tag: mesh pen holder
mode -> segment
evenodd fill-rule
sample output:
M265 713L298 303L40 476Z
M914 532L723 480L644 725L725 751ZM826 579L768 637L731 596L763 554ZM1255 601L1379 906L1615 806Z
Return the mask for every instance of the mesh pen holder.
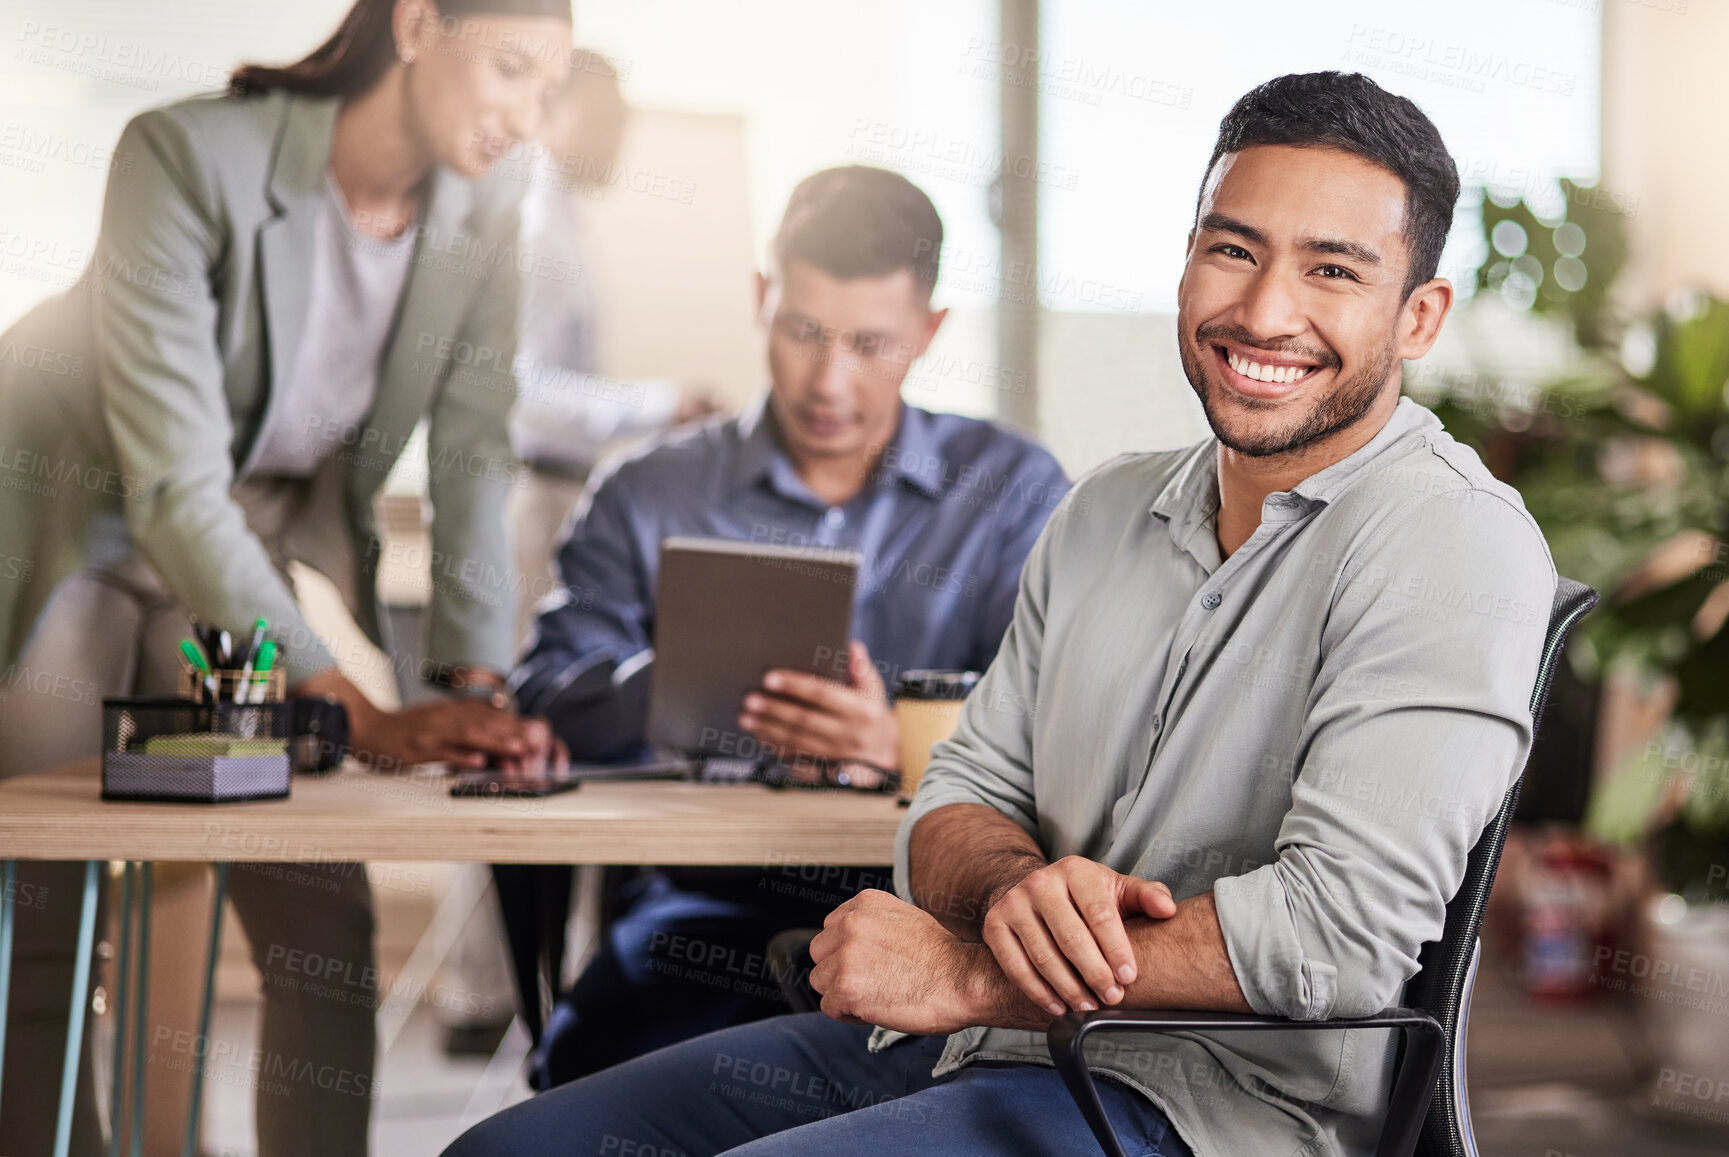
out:
M234 668L217 669L208 675L182 663L178 687L180 698L203 703L210 702L210 688L214 685L217 701L225 706L260 704L282 702L285 697L285 677L283 668L275 667L267 671L250 673Z
M186 802L225 802L285 797L289 792L290 775L291 707L279 699L262 703L206 702L188 698L142 698L104 699L103 708L102 798Z

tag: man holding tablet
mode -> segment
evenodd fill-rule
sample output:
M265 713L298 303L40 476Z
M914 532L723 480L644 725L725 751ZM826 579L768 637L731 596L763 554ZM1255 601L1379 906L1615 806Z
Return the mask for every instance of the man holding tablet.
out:
M801 182L791 197L758 288L770 380L767 398L738 417L685 428L597 474L558 553L563 587L542 605L527 653L511 680L524 713L546 717L577 759L625 758L644 746L642 667L651 654L661 542L676 535L860 553L850 653L834 656L831 679L796 671L774 671L741 704L732 749L892 770L898 762L896 721L885 690L904 670L982 669L990 663L1011 617L1021 563L1069 485L1058 463L1037 444L989 423L912 407L901 400L902 381L937 333L946 312L930 308L944 230L930 199L904 178L881 169L851 166L822 171ZM764 873L709 871L636 880L630 909L576 989L574 1033L550 1032L553 1081L740 1018L786 1009L773 1001L721 992L736 976L672 979L651 956L673 918L702 920L704 939L759 956L771 932L820 915L851 892L810 900L764 887Z

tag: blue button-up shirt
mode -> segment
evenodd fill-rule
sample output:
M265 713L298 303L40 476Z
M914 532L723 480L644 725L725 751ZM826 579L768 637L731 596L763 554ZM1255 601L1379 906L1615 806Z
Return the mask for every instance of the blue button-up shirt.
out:
M740 417L685 428L605 469L593 482L558 553L562 587L541 604L530 649L511 681L524 710L560 722L577 706L588 720L617 684L591 677L599 667L635 670L652 647L660 545L669 536L700 536L769 544L854 549L862 554L852 625L853 637L864 642L891 689L901 671L926 668L982 670L989 665L1012 617L1021 565L1052 511L1064 501L1069 483L1055 459L1037 444L988 422L904 406L900 423L863 488L847 504L828 506L803 483L778 443L766 398ZM565 737L587 748L581 734Z

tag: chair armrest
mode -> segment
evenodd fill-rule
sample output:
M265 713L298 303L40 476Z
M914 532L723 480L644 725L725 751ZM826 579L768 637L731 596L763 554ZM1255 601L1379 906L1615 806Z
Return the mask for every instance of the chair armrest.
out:
M796 1013L819 1012L821 998L810 985L809 976L813 966L809 952L810 944L820 930L816 929L790 929L780 933L771 939L764 954L771 974L777 982L792 1011Z
M1311 1031L1362 1028L1398 1028L1404 1033L1405 1053L1396 1070L1386 1118L1376 1157L1412 1157L1444 1058L1442 1026L1425 1011L1393 1006L1369 1017L1310 1021L1208 1010L1145 1010L1116 1008L1066 1013L1047 1028L1047 1046L1051 1059L1107 1157L1127 1157L1104 1111L1083 1055L1086 1038L1098 1032L1130 1032Z

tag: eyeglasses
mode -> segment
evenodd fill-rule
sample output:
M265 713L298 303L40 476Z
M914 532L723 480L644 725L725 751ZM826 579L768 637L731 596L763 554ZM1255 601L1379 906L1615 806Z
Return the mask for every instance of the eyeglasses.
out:
M790 762L777 761L758 765L755 778L774 787L814 789L843 788L862 792L891 793L898 791L901 778L900 773L862 760L832 760L798 756Z

